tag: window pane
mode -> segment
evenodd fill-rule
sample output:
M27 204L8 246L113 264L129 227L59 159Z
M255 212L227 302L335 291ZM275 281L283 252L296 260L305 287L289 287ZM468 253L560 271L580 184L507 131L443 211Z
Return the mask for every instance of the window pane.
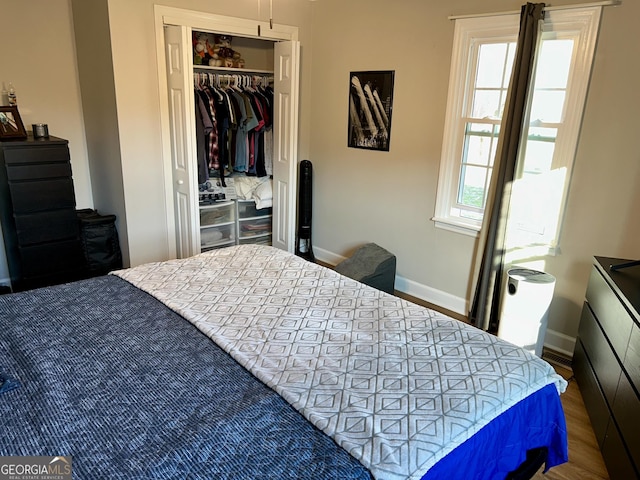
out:
M504 63L507 50L507 44L502 43L498 44L484 44L480 46L478 58L478 68L475 86L478 88L500 88L503 84L503 73L505 68Z
M485 166L489 165L491 149L492 139L489 137L469 136L467 142L465 160L467 164L485 165Z
M566 91L557 91L537 90L534 92L531 110L531 120L533 121L538 120L550 123L560 123L562 120L562 115Z
M555 143L551 142L530 140L526 144L526 148L523 167L523 175L547 173L551 170Z
M502 110L500 103L501 99L501 94L500 90L476 90L474 96L471 116L475 118L501 118Z
M514 60L516 52L517 44L514 42L510 42L508 48L508 52L506 62L507 67L503 81L503 88L507 89L509 85L510 80L513 67Z
M574 41L570 39L562 40L543 40L541 45L537 67L536 78L536 88L556 88L565 89L567 85L571 63Z
M485 192L488 169L481 167L463 165L461 174L459 191L458 196L458 203L466 206L478 208L483 208L485 200Z

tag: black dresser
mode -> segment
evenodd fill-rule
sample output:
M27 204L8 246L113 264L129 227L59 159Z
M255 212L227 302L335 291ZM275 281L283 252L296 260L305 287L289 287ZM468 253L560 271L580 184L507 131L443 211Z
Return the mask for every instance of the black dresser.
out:
M573 360L573 370L610 476L613 480L639 478L640 464L640 265L618 270L611 270L609 266L628 262L627 260L603 257L595 257L583 308Z
M35 139L30 136L25 140L0 141L0 220L11 281L14 292L75 280L83 277L84 259L81 245L70 159L67 141L59 138Z

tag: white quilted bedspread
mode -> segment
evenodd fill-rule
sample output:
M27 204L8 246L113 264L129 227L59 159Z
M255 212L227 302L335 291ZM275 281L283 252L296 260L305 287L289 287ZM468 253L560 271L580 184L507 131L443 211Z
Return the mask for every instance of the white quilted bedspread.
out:
M244 245L208 252L188 259L148 264L114 273L152 295L189 320L239 362L288 401L310 421L360 461L379 479L419 479L439 460L499 414L547 384L555 383L561 393L567 383L545 362L519 348L464 323L377 290L280 250L268 246Z

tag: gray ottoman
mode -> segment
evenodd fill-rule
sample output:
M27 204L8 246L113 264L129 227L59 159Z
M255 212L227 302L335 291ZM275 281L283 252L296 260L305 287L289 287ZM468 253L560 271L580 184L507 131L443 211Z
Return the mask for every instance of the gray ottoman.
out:
M368 243L358 248L353 255L336 265L335 271L350 278L391 294L394 294L394 287L396 267L396 257L392 253L374 243Z

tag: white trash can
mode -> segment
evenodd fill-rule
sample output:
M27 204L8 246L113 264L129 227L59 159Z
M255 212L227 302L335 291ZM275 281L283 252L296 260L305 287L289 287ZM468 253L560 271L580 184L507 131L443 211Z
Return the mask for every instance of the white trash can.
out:
M548 312L555 288L555 277L545 272L524 268L512 268L507 271L507 285L503 295L498 332L498 336L541 357L548 321Z

